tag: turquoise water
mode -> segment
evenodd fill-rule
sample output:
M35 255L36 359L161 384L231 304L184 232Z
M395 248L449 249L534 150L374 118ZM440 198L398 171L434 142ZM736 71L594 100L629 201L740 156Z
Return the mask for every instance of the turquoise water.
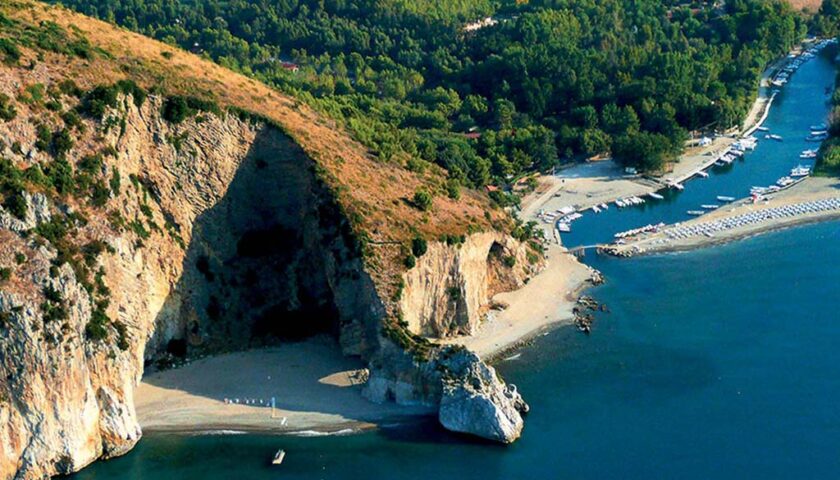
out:
M548 333L523 351L520 358L497 365L506 379L517 384L532 406L522 439L510 447L502 447L446 432L430 421L343 437L303 438L253 435L209 436L146 435L135 450L123 457L91 466L73 479L331 479L519 479L682 478L837 478L840 470L840 313L840 223L834 222L782 231L703 251L623 260L589 255L586 260L605 274L608 283L591 291L613 311L598 315L593 333L589 338L567 328ZM683 193L659 205L587 217L574 224L579 243L610 237L614 232L654 221L681 219L682 212L717 195L743 195L751 185L769 184L796 164L808 126L824 118L827 110L822 89L833 81L834 67L824 58L805 65L779 97L767 125L787 139L782 143L764 142L754 154L730 170L689 184ZM266 462L279 447L288 451L284 466L272 468Z

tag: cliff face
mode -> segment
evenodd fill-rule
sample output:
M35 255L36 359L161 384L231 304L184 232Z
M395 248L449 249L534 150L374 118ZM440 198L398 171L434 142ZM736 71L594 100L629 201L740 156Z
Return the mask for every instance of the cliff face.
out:
M474 334L491 299L496 293L513 290L522 286L527 278L535 273L539 262L529 262L528 246L496 231L469 235L462 244L450 245L444 242L435 242L429 245L428 251L418 259L416 265L404 275L404 288L400 303L401 311L410 331L416 334L433 337L443 337Z
M373 161L328 122L261 85L157 44L65 11L23 2L0 8L6 16L0 27L5 38L21 38L53 21L52 36L64 25L88 34L107 54L69 58L65 52L28 50L35 42L21 45L20 59L0 66L0 334L0 478L37 478L76 471L95 460L122 454L132 448L141 435L134 410L133 394L146 366L164 365L188 354L225 351L328 332L339 338L343 352L369 361L372 377L365 394L375 400L448 406L440 421L454 429L509 442L519 435L524 402L474 355L453 347L436 347L423 338L474 332L493 293L518 286L533 272L534 253L499 230L510 225L498 212L486 213L487 201L466 190L460 203L438 195L430 217L405 202L417 188L441 185L441 173L432 168L421 178L398 165ZM247 103L267 116L259 120L202 104L173 121L172 95L149 95L135 84L97 90L94 85L120 78L124 72L191 91L215 90L238 113ZM463 234L470 226L474 232L455 245L432 241L413 269L403 272L401 256L411 234L435 239L444 234ZM133 42L142 42L141 59L121 49ZM162 58L174 62L176 75L161 66Z
M100 168L128 181L103 209L91 211L77 235L103 242L106 249L93 260L91 270L102 269L101 281L110 289L108 336L104 341L90 341L86 329L94 315L96 296L81 286L72 265L58 261L58 249L32 232L56 214L83 207L26 193L27 217L20 221L0 206L1 265L14 271L0 287L0 310L4 316L0 346L0 372L10 380L0 385L0 472L16 472L20 478L38 478L46 474L74 472L97 458L122 454L141 437L134 413L132 393L142 374L144 361L190 349L213 351L246 347L269 337L296 337L327 330L338 335L347 354L368 354L376 340L376 326L384 314L372 283L362 267L356 244L332 198L314 175L314 164L282 132L262 124L253 125L230 115L223 118L211 115L174 126L160 118L161 99L153 98L138 108L128 96L114 114L123 119L125 128L102 135L96 122L88 122L88 133L77 140L71 161L111 144L116 152ZM26 164L49 163L47 155L37 150L31 137L14 133L20 119L0 125L23 150ZM47 303L66 310L64 318L48 320ZM116 228L111 224L117 215L130 227ZM125 349L114 345L118 337L125 339ZM7 150L11 159L22 156ZM308 318L326 319L313 324Z

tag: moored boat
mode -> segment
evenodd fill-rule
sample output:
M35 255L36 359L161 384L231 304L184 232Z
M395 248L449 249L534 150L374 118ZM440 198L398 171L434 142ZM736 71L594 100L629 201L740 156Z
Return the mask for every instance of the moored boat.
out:
M715 198L719 201L724 202L730 202L735 201L735 197L727 196L718 196Z

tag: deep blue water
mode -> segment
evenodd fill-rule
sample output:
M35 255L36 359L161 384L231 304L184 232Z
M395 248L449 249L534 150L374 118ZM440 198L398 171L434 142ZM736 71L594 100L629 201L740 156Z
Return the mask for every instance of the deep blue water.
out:
M322 479L581 479L838 478L840 471L840 281L840 223L835 222L787 230L701 251L628 259L588 256L586 260L605 274L608 282L590 293L609 305L612 312L598 315L592 336L586 337L567 327L550 333L523 350L520 358L497 365L506 379L517 384L532 407L522 439L510 447L502 447L447 433L432 422L342 437L302 438L274 436L207 436L147 435L129 455L85 469L76 479ZM827 112L823 90L833 80L834 70L825 59L805 65L780 95L766 124L786 139L781 144L765 140L754 154L724 174L693 182L671 203L586 217L574 224L576 243L586 243L641 224L682 219L684 211L719 195L743 196L751 185L769 184L798 163L808 125L820 122ZM283 467L268 467L267 461L279 447L288 451Z

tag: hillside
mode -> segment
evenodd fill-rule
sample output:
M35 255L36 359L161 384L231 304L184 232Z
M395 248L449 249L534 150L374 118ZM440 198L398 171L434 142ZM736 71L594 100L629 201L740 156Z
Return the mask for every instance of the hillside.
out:
M376 159L333 122L268 87L188 53L60 8L27 1L0 3L0 131L5 140L0 147L0 375L9 381L0 384L0 478L33 478L76 471L92 461L126 453L142 436L134 411L133 394L145 368L171 366L191 357L299 339L318 333L334 334L345 354L361 357L370 366L369 399L447 406L440 420L449 428L510 443L520 434L524 402L475 356L455 347L435 347L426 338L473 332L493 293L521 286L541 265L540 246L520 227L512 237L513 222L481 194L464 188L453 194L440 167L411 171L398 162Z

